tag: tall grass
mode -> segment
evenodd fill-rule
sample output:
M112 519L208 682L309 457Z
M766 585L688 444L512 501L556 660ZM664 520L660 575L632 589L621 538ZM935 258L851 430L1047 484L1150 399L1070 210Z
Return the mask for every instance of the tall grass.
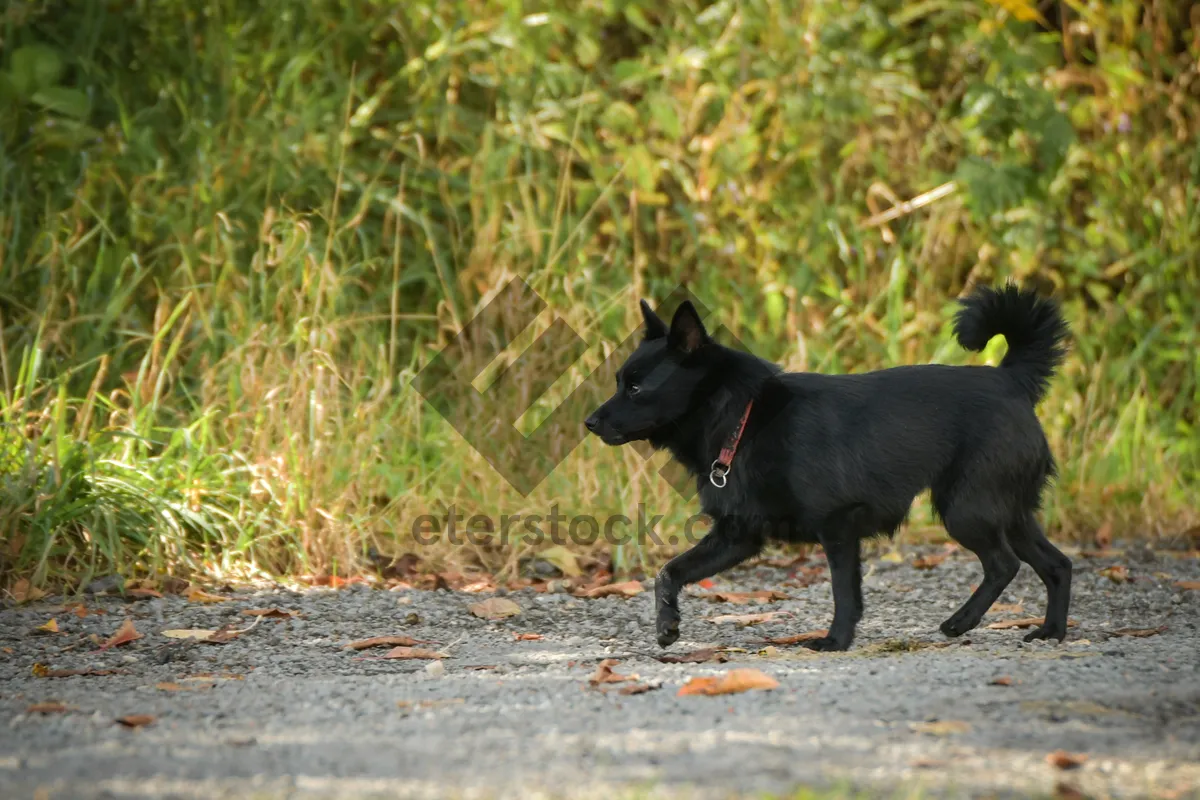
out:
M774 2L438 3L160 0L134 4L9 4L0 19L0 573L43 580L102 572L242 574L355 570L370 547L510 571L542 541L414 545L413 520L455 506L461 514L635 513L641 503L671 532L694 510L658 473L664 459L585 442L527 497L514 490L410 386L414 376L511 277L522 276L551 306L502 353L483 383L560 317L587 343L588 352L535 402L519 426L529 432L637 325L636 300L687 284L746 347L795 369L845 371L927 361L967 363L947 331L953 299L970 284L1014 278L1057 292L1074 327L1073 354L1040 411L1063 469L1046 507L1053 534L1078 540L1105 522L1119 535L1168 539L1198 519L1200 383L1200 185L1198 35L1180 5L1029 3ZM620 569L654 562L672 548L633 543L610 548Z

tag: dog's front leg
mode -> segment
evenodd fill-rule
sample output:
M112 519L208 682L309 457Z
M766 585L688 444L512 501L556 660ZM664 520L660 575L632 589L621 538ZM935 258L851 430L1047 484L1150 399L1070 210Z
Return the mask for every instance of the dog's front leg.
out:
M861 570L860 548L857 536L838 535L835 531L829 538L821 537L821 543L829 565L834 603L834 617L827 636L807 642L804 646L821 651L843 651L848 649L854 638L856 625L862 615Z
M667 647L679 639L680 612L678 606L678 596L681 589L688 584L707 578L738 565L760 551L764 541L762 536L730 518L722 518L715 521L712 530L693 548L672 559L659 573L656 580L657 640L661 647Z

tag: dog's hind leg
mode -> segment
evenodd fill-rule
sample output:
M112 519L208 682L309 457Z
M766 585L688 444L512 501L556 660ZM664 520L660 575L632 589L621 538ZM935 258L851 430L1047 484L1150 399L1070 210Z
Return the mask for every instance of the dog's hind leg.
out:
M984 576L979 586L959 610L941 624L940 629L947 637L957 637L975 628L1020 570L1020 561L1006 542L1000 525L957 504L942 515L946 528L951 537L976 554L982 564Z
M1031 566L1047 588L1047 606L1043 625L1025 636L1024 641L1040 639L1056 639L1060 642L1066 637L1072 575L1072 565L1070 560L1048 541L1041 527L1031 513L1008 530L1008 540L1016 556Z
M696 546L671 560L658 574L655 585L657 620L657 639L660 647L666 647L678 640L680 617L678 605L678 594L685 585L707 578L738 565L759 552L764 544L764 538L759 530L730 518L720 518L715 521L712 529Z

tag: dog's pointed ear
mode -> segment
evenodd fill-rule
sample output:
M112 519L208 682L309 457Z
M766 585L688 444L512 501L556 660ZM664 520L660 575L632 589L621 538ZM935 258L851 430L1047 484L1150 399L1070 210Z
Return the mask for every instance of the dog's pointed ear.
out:
M668 328L666 324L654 311L644 299L641 299L640 306L645 324L645 339L655 339L667 336L668 332Z
M698 313L690 301L685 300L677 309L671 323L668 341L669 346L685 353L692 353L708 341L708 335Z

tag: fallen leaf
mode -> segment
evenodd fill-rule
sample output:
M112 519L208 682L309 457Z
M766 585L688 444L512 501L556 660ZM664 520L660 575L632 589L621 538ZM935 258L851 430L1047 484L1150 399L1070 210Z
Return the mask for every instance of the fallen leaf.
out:
M1009 686L1013 685L1013 679L1008 676L1001 676L989 681L989 685L1002 686Z
M469 606L469 611L474 615L481 618L491 620L498 620L522 614L521 608L513 601L503 597L494 597Z
M137 632L131 619L126 618L115 634L101 645L99 649L104 650L143 638L143 635Z
M514 640L519 641L535 641L544 639L543 635L536 633L514 633Z
M573 552L560 545L556 545L539 552L538 556L556 567L565 577L579 577L582 573L577 557Z
M1024 611L1024 607L1022 603L1014 603L1010 604L1000 603L996 603L989 609L989 613L1021 613Z
M174 639L193 640L204 641L216 633L216 630L206 629L172 629L162 631L161 635L168 638Z
M134 588L126 590L125 594L138 599L161 598L163 597L162 593L152 589L146 588Z
M494 581L489 578L485 578L462 586L459 591L466 593L471 593L475 594L495 591L496 585Z
M897 551L892 550L879 557L881 561L889 563L902 563L904 559L902 555Z
M450 657L447 653L440 652L424 649L405 646L397 646L387 652L380 658L387 659L442 659Z
M37 631L47 633L58 633L60 632L58 624L55 618L51 618L49 621L35 629Z
M703 663L710 662L723 663L729 659L715 648L705 648L681 655L664 655L654 657L662 663Z
M28 579L22 578L14 583L9 592L16 603L21 604L38 600L46 596L45 591L32 585Z
M629 581L622 583L601 585L585 589L580 589L574 592L574 596L590 599L595 599L615 595L626 597L631 597L645 591L640 581Z
M187 590L186 599L190 602L210 604L210 603L227 602L230 598L208 593L196 586L193 586Z
M171 682L160 682L155 684L155 688L164 691L181 691L185 690L185 687L177 683Z
M380 636L351 642L342 648L357 651L370 648L382 646L394 647L398 646L411 647L420 644L428 644L433 642L426 640L418 640L405 636Z
M706 578L698 582L698 586L705 589L710 589L715 586L715 582L711 579Z
M636 684L623 687L617 693L621 695L636 695L646 693L661 688L661 684Z
M69 706L60 702L44 702L30 705L26 710L26 713L39 713L43 714L62 713L77 709L73 706Z
M939 721L911 723L910 727L914 732L923 733L939 736L945 736L970 732L971 726L968 722L953 720L937 720Z
M913 567L920 570L929 570L936 567L945 561L949 556L948 552L939 554L932 554L916 558L912 563Z
M678 691L677 696L703 695L707 696L733 694L754 690L772 690L780 685L775 679L759 670L750 668L732 669L720 677L694 677Z
M749 592L726 592L694 593L696 597L717 602L723 602L735 604L764 603L779 600L791 600L790 596L774 590L761 590Z
M1177 581L1174 585L1178 588L1191 591L1200 591L1200 581Z
M71 669L51 670L43 664L35 664L32 669L32 673L35 677L52 678L60 678L78 676L99 676L119 674L124 674L124 670L106 669Z
M1057 750L1045 756L1047 763L1059 769L1064 770L1073 769L1080 766L1088 760L1088 755L1084 754L1075 754L1069 753L1063 750Z
M1008 629L1017 628L1021 629L1030 627L1041 626L1044 622L1044 618L1032 618L1026 618L1000 621L992 623L987 626L990 629ZM1076 627L1077 623L1075 620L1068 620L1067 627Z
M276 607L261 609L247 609L242 612L244 615L257 617L286 619L300 616L299 612L281 609Z
M1113 565L1098 571L1099 575L1109 578L1113 582L1118 584L1127 583L1130 579L1127 567L1120 565Z
M1167 630L1167 625L1162 625L1155 628L1142 629L1128 628L1120 629L1112 632L1112 636L1123 637L1144 638L1163 633Z
M739 627L754 625L777 621L782 618L791 617L790 613L783 611L774 611L756 614L736 615L721 615L709 618L708 621L717 624L733 623Z
M124 726L132 728L137 728L152 724L156 721L156 717L152 715L142 714L128 715L116 719L116 722Z
M1104 550L1108 549L1112 543L1112 534L1113 526L1111 521L1106 521L1100 527L1094 535L1094 542L1097 548Z
M614 659L605 659L598 664L595 672L589 679L589 683L596 685L607 683L625 682L626 681L635 680L637 676L628 676L619 674L614 672L612 668L619 664L619 661Z
M771 644L778 645L793 645L826 637L829 634L827 630L823 629L782 637L771 637L763 640Z

